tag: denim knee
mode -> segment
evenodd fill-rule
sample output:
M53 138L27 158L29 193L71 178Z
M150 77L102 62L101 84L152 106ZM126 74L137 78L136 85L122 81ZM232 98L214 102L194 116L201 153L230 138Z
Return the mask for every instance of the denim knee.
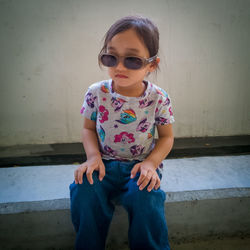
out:
M165 194L161 189L155 190L154 189L150 192L149 193L146 189L140 190L136 187L133 191L129 190L131 191L126 195L125 196L123 200L124 201L124 205L134 210L140 210L141 213L144 210L149 212L153 210L157 210L162 207L164 207L164 202L166 198Z
M166 197L165 193L160 189L149 192L145 189L141 190L140 191L138 185L133 185L126 194L123 198L123 204L128 212L129 216L129 236L130 248L134 250L141 249L169 249L168 236L168 230L166 222L164 202Z
M95 197L97 197L101 199L105 197L104 193L104 189L101 185L101 183L98 177L98 174L95 170L93 173L93 184L90 184L87 178L85 173L84 175L82 184L75 184L75 182L74 182L69 186L71 203L77 203L76 206L80 207L83 203L86 204L91 205L91 204L95 205L96 200Z

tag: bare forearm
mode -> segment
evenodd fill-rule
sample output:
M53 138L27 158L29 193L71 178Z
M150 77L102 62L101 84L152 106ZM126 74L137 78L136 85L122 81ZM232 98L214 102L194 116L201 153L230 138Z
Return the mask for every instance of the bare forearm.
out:
M160 164L167 156L173 147L174 137L170 136L171 137L162 137L158 139L154 148L147 158L145 159L152 161L156 167L157 168Z
M87 158L89 158L95 155L96 156L100 156L101 158L101 154L99 148L97 136L96 132L93 130L85 128L83 128L82 133L82 140L85 151Z

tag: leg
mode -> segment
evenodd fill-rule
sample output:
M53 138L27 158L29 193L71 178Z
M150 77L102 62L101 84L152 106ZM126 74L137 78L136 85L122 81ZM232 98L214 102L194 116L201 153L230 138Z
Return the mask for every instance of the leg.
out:
M113 204L109 201L108 196L110 184L106 181L105 177L102 182L99 181L98 176L98 172L94 171L93 178L94 184L91 186L87 180L86 175L83 176L83 184L76 184L74 183L70 185L71 211L71 215L73 224L75 228L77 234L76 239L76 249L93 250L100 250L105 248L105 243L109 226L113 215L114 208Z
M165 193L160 189L149 192L145 189L140 191L136 183L139 177L139 173L137 177L131 180L127 184L127 191L122 198L122 202L124 206L128 212L129 216L129 236L130 248L133 250L137 250L141 249L146 250L170 250L168 239L168 232L164 210Z

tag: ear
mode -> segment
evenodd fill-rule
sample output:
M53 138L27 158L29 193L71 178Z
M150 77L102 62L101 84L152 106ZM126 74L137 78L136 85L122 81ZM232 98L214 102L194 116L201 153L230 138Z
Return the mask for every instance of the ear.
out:
M158 56L155 61L149 64L149 70L148 68L149 72L153 72L157 67L160 62L160 58Z

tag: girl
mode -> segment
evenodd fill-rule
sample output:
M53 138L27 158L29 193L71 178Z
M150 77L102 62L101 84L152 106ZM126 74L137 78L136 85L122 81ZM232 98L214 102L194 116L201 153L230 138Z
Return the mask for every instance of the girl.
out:
M145 250L150 249L164 250L169 249L168 233L164 210L165 193L160 189L161 172L162 162L171 150L173 142L172 124L174 119L171 109L171 103L168 94L162 89L143 79L149 74L157 69L160 61L158 56L159 38L158 28L148 19L136 16L127 16L114 23L105 35L104 45L99 55L99 64L108 67L108 72L111 79L92 84L87 91L81 111L84 118L82 134L83 145L87 156L87 161L80 165L74 173L75 180L70 186L71 208L72 221L77 233L76 242L76 249L82 249L99 250L104 249L108 230L114 210L113 199L118 199L128 212L129 218L129 241L130 249L135 250L141 249ZM155 128L157 128L159 137L156 144L154 138Z

